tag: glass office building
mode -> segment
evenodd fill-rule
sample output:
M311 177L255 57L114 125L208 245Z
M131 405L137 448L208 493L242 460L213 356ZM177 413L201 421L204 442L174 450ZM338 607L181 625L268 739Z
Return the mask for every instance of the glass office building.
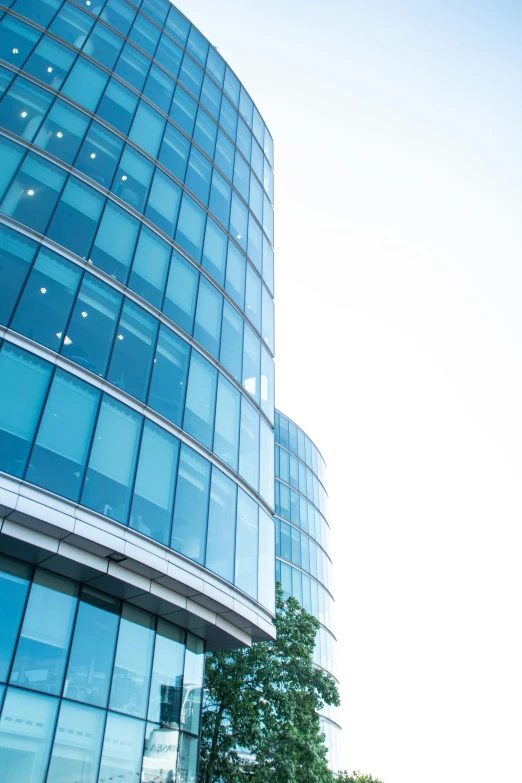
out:
M319 620L321 626L318 633L314 658L315 664L336 677L335 659L334 604L332 593L332 564L330 556L330 529L328 521L328 500L326 480L326 465L320 452L308 436L290 418L275 410L275 462L276 480L275 503L276 547L276 578L281 584L285 597L292 595ZM335 708L325 707L321 716L321 725L329 752L329 762L332 769L338 772L337 748L340 728L337 721Z
M168 0L3 0L0 4L0 763L5 779L34 783L183 782L196 780L204 650L230 648L273 637L274 590L273 142L249 94L215 49Z

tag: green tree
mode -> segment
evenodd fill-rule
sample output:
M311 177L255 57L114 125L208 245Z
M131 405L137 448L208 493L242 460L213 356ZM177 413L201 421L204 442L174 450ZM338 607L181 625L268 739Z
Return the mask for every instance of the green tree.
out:
M200 783L244 783L248 774L251 783L332 783L334 777L328 768L323 735L320 730L318 712L325 705L339 705L339 697L335 681L332 677L313 665L313 652L319 622L292 597L284 601L279 589L276 599L276 640L254 644L250 649L209 654L206 665L206 695L203 710L200 774Z
M350 775L347 771L343 771L338 773L337 779L337 783L382 783L382 781L376 778L374 778L370 775L366 775L354 770Z

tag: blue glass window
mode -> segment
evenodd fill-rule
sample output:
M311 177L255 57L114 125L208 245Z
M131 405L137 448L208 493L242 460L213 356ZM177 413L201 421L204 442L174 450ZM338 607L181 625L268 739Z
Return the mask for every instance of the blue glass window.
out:
M253 104L252 100L246 91L241 87L240 99L239 104L239 111L242 116L249 127L252 128L253 108Z
M47 392L52 369L52 365L5 342L0 355L0 377L9 379L9 383L0 384L0 469L17 477L22 477L25 471L25 467L43 403Z
M242 156L236 154L235 159L234 167L233 184L240 194L248 204L249 199L250 169L248 165Z
M254 105L253 118L253 132L260 146L263 144L264 132L264 126L263 121L256 107Z
M57 99L52 107L37 136L34 143L38 146L69 164L72 164L77 154L90 122L90 118L64 101Z
M231 297L239 306L243 311L245 306L245 288L246 266L246 260L233 243L229 241L226 274L225 288Z
M129 604L124 603L121 617L109 706L111 710L119 711L138 717L145 718L146 716L155 634L155 620L154 616Z
M43 27L47 27L59 7L60 7L62 0L40 0L36 5L33 0L16 0L11 8L19 14L28 18L37 23ZM12 4L12 1L5 3L8 6Z
M159 159L161 163L169 169L169 171L182 181L184 180L190 148L190 143L186 137L170 124L167 124L166 130L160 152Z
M172 256L171 265L163 309L164 313L187 332L192 334L194 320L199 273L191 263L181 256L178 252L174 251Z
M129 135L132 140L143 149L155 158L157 155L165 126L166 120L153 109L145 101L140 101Z
M172 7L170 11L166 22L165 27L174 38L183 46L185 46L190 28L190 24L186 18L182 16L176 8Z
M108 0L100 14L100 18L106 21L124 35L127 35L131 27L133 21L137 11L123 0Z
M70 177L58 204L47 232L47 236L86 260L105 204L105 198L95 190L74 177Z
M234 470L238 471L239 436L240 414L240 405L241 393L220 373L218 381L214 442L214 453Z
M96 778L102 743L105 715L104 711L83 705L64 701L61 705L46 783L62 783L77 780L83 783L96 783Z
M258 404L260 403L260 359L261 345L258 339L250 328L245 324L244 335L243 367L242 380L243 385L250 395L255 399Z
M187 94L179 85L176 89L174 98L170 113L173 120L187 133L192 136L197 110L197 102Z
M145 82L150 66L150 60L133 46L127 42L123 48L116 66L114 72L136 89L141 91Z
M75 168L82 172L99 184L108 189L121 154L124 142L117 136L97 122L93 121L75 162Z
M182 679L184 659L184 634L180 629L160 618L158 623L151 682L148 716L149 720L159 723L165 728L179 728L182 688ZM182 446L182 452L186 447Z
M219 123L229 136L230 136L234 142L236 138L238 115L228 100L223 95L220 112Z
M157 66L153 64L151 67L144 90L144 95L167 114L169 112L175 85L174 81L161 69Z
M42 248L30 274L12 320L11 327L16 331L56 351L60 348L66 327L83 272L81 268L66 260L61 256L46 248Z
M200 280L194 330L194 338L216 358L219 358L219 352L221 329L221 325L223 302L223 297L215 287L205 278L201 276Z
M256 274L250 265L247 265L246 280L245 307L245 312L250 321L258 331L261 331L261 283L260 279Z
M265 125L264 140L264 151L267 158L272 168L274 163L274 158L273 141Z
M160 308L163 298L169 266L171 247L155 233L145 226L142 226L139 240L133 262L132 269L128 285L134 291L156 307Z
M0 137L0 155L2 162L2 167L0 167L0 198L4 194L11 181L13 175L26 152L24 148L4 137Z
M232 198L230 218L230 233L235 238L242 249L246 252L247 244L248 210L236 193L232 193Z
M184 444L181 446L174 514L174 518L171 544L172 548L202 565L204 561L211 463Z
M196 351L192 350L187 390L183 428L191 435L208 448L212 448L217 379L218 372L216 368Z
M212 170L212 165L193 145L192 147L185 181L187 186L203 203L207 204L208 200Z
M147 536L165 545L169 545L179 449L179 440L164 430L146 420L144 426L130 518L130 526Z
M175 44L164 34L163 34L156 52L155 58L166 70L172 77L177 77L182 59L183 55L182 50Z
M56 713L59 703L56 699L12 688L7 690L0 722L0 764L5 780L22 780L26 783L43 783L55 725ZM27 720L28 716L41 727L38 732L27 730Z
M259 485L259 427L260 417L251 404L242 396L241 403L240 446L239 453L239 474L258 491Z
M264 347L261 351L261 384L260 389L261 403L261 407L264 413L268 416L269 420L273 422L274 418L274 362Z
M181 206L175 239L195 260L200 261L201 259L205 227L206 213L188 194L184 193Z
M175 229L181 197L181 188L159 169L156 169L149 197L145 214L153 223L165 232L168 236L173 237Z
M237 484L215 467L212 467L212 476L208 520L206 567L229 582L233 584L234 570L234 558L236 522Z
M145 310L129 300L125 300L121 315L110 363L107 379L117 386L133 396L143 401L146 399L155 347L158 327L158 320Z
M0 682L6 682L18 635L30 582L31 572L31 565L0 555L0 598L2 609L0 616Z
M24 70L55 89L59 89L68 73L76 57L75 53L65 46L47 36L44 36L25 65ZM34 18L35 7L33 1L29 0L31 4L31 17ZM45 7L43 3L39 3L38 8Z
M161 26L164 24L170 5L162 0L143 0L141 10Z
M105 210L91 254L90 260L98 267L114 278L124 283L127 281L128 272L141 224L125 210L108 200Z
M193 60L185 54L183 60L178 79L192 94L195 98L199 99L203 78L203 72Z
M214 158L215 163L221 170L229 180L232 180L233 174L235 150L234 146L221 130L218 130L215 155Z
M68 698L84 702L94 706L107 707L113 662L119 623L120 603L117 599L84 586L82 593L77 616L67 671L66 681L63 695Z
M265 158L264 163L264 173L263 178L265 191L266 191L272 203L274 200L274 176L269 164Z
M274 289L274 253L266 237L263 237L263 278L267 284L270 291L273 293Z
M206 65L206 69L220 86L223 86L225 71L225 63L221 57L213 47L210 47Z
M122 156L118 170L115 175L112 187L112 191L118 196L140 212L144 210L151 181L154 170L154 165L134 149L127 145Z
M249 202L250 208L260 223L262 222L263 202L263 193L262 188L254 174L251 171L250 182L250 195Z
M8 88L15 75L14 73L3 67L0 67L0 98Z
M227 65L226 70L224 84L224 91L229 98L236 107L240 106L239 105L240 83L235 75Z
M181 719L181 728L186 732L190 732L197 735L199 731L205 662L203 640L188 633L186 641L185 662L183 681L183 693ZM192 767L187 780L194 779L197 766L197 758L195 763ZM183 756L180 761L183 763Z
M148 400L148 405L178 426L181 426L187 382L187 377L190 353L190 346L182 338L162 324L160 328Z
M129 781L138 781L140 776L142 763L145 722L140 720L109 712L107 718L104 741L98 779L102 781L112 781L121 780L122 770Z
M36 86L23 77L17 77L0 103L0 125L30 142L35 136L54 97L46 90Z
M220 174L214 168L212 178L212 183L209 202L209 207L212 212L227 229L229 225L231 199L232 195L232 188Z
M102 99L98 108L97 114L103 119L119 130L124 134L128 133L134 114L139 99L137 95L115 79L113 77L109 82Z
M259 181L262 182L263 180L263 170L264 156L262 151L258 144L253 142L252 144L251 161L251 166Z
M66 172L33 153L28 153L1 205L1 210L6 214L27 225L40 233L44 233L67 176ZM7 161L8 169L11 163Z
M142 417L134 411L106 394L103 399L99 415L81 500L81 504L117 521L126 523L138 448Z
M2 282L2 295L0 299L0 323L6 325L8 324L29 271L38 247L37 243L7 227L0 225L0 278Z
M273 354L275 350L274 333L274 303L272 298L266 289L263 286L262 291L262 335L263 339Z
M57 369L47 400L30 460L27 475L28 480L51 491L75 501L79 498L100 396L100 390L70 374Z
M240 488L238 494L236 543L235 562L235 586L257 600L258 549L259 508L256 502Z
M77 48L81 49L94 23L94 19L90 16L68 2L65 2L61 8L60 13L56 15L49 29L53 33L58 37L63 39Z
M83 52L111 70L115 64L121 51L124 41L121 36L118 35L101 22L97 22L83 48Z
M191 53L195 60L204 68L206 63L209 46L208 41L192 26L187 44L187 51Z
M211 218L207 218L207 222L203 252L202 265L214 278L221 286L224 286L225 273L227 250L228 239L226 235Z
M239 149L248 161L250 162L252 135L245 124L242 119L239 119L237 130L237 138L236 142Z
M263 218L263 229L267 235L272 245L274 242L274 213L269 201L268 198L264 195Z
M274 519L270 517L260 507L259 512L259 549L258 594L257 598L260 603L266 607L269 611L274 612L275 608L275 580L274 576L275 553L274 528ZM271 483L273 495L273 478Z
M220 361L236 380L241 381L242 360L243 348L243 331L244 321L241 315L231 306L229 302L224 301L220 356Z
M202 90L200 100L201 103L217 121L218 121L221 102L221 92L208 76L206 74L203 81Z
M152 57L154 55L160 35L160 30L139 13L136 18L129 36L130 40L137 44L143 50Z
M64 678L68 652L76 609L78 584L55 574L37 568L31 588L17 649L10 677L11 684L57 696L61 694Z
M260 419L260 468L259 491L261 495L272 508L274 501L274 437L273 432L263 419Z
M61 353L68 358L83 367L101 376L105 375L122 301L122 295L111 287L91 275L85 274L67 330L67 339L63 343Z
M40 31L16 19L11 16L7 15L0 22L0 58L10 63L20 69L36 45L41 36Z
M103 71L83 58L79 57L73 67L62 89L64 94L68 96L89 110L94 111L99 102L109 78L108 74Z
M198 111L195 129L193 139L211 159L212 157L213 159L217 134L217 124L209 117L207 113L200 108Z
M251 213L249 213L248 236L248 248L247 250L248 256L252 261L259 272L261 272L262 264L262 233L261 229Z

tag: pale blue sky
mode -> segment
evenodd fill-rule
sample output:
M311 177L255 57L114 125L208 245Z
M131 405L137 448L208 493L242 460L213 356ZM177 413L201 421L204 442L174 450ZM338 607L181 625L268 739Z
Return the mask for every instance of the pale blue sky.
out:
M522 3L505 0L356 0L315 2L290 0L179 0L178 4L219 49L249 89L274 136L276 167L276 232L277 404L314 437L329 466L339 642L343 766L365 770L390 783L489 783L492 779L522 781L522 651L520 623L522 596L522 285L520 204L522 200Z

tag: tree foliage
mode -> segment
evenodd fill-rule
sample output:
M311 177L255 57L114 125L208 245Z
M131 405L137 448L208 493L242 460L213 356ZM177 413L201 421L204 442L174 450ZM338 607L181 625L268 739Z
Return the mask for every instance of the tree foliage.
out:
M318 712L325 705L339 705L339 697L335 681L332 677L313 665L313 653L319 622L303 609L295 598L282 599L282 593L278 591L276 602L276 640L254 644L252 648L209 654L206 666L206 694L203 712L200 773L200 783L245 783L247 774L251 783L332 783L333 777L327 765L324 737L320 730Z
M337 779L337 783L382 783L382 781L376 778L374 778L370 775L366 775L359 772L355 771L350 774L346 771L339 772Z

